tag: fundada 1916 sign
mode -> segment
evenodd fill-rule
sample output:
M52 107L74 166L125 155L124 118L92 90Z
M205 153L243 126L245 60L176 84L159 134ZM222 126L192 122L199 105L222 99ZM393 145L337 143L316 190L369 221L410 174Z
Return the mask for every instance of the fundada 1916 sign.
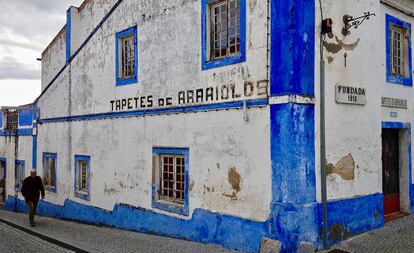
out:
M350 86L340 85L336 85L335 88L335 94L336 102L339 103L350 104L365 105L366 103L366 90L365 88Z

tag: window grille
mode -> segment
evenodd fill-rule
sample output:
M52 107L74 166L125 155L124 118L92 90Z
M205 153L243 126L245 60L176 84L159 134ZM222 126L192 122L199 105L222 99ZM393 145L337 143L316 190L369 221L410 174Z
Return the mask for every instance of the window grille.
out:
M13 131L18 129L18 110L16 109L10 109L5 112L6 119L5 130Z
M135 67L134 36L132 35L122 38L121 39L121 65L120 63L121 69L120 74L121 74L120 78L124 79L134 77L135 75Z
M398 27L392 27L391 30L391 54L390 58L391 62L391 72L393 75L400 76L404 76L404 34L402 29Z
M185 160L184 156L180 155L161 155L160 168L161 172L160 174L161 178L160 179L161 183L160 188L160 195L161 199L166 199L178 203L183 204L185 197Z
M210 14L211 37L211 59L218 59L223 58L240 53L240 7L239 0L223 0L210 5Z
M78 161L78 169L79 167L78 176L78 186L77 190L81 192L87 192L88 173L88 163L85 161Z
M52 157L45 157L44 164L44 173L43 182L45 186L49 188L53 188L56 187L56 158Z

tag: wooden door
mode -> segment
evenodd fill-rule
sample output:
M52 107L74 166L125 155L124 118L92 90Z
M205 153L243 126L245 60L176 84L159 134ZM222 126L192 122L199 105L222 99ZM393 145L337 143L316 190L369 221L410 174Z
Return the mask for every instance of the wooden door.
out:
M382 154L383 180L384 208L384 215L395 213L400 211L400 205L399 182L399 131L396 129L382 129Z

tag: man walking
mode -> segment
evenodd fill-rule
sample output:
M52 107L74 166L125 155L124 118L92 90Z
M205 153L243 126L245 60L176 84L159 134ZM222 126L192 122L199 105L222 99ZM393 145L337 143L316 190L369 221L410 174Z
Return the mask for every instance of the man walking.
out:
M35 170L31 170L30 175L30 176L24 179L23 184L21 191L24 197L29 209L29 216L30 224L33 228L35 226L34 217L39 199L40 197L40 192L43 200L45 196L45 194L44 187L41 179L37 174Z

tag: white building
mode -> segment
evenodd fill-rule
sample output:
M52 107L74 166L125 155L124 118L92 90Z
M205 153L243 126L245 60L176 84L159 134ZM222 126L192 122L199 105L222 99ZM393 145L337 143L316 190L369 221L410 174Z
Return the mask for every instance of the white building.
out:
M411 25L414 21L414 3L407 0L346 0L320 1L280 0L264 1L250 0L152 1L112 0L108 1L86 0L81 6L68 8L66 24L42 54L42 93L31 106L2 109L0 125L0 170L5 176L5 208L24 212L25 204L19 190L19 179L29 175L30 168L37 169L48 189L45 200L39 203L39 214L216 244L249 252L257 252L265 238L280 241L284 252L292 252L306 243L321 249L323 240L322 222L327 216L327 243L332 244L353 235L383 226L385 215L399 211L409 213L414 209L414 193L411 156L413 110ZM320 82L326 85L325 107L327 175L326 179L327 213L322 208L324 183L321 179ZM361 25L343 30L345 14L354 17L367 16ZM322 19L333 19L332 32L321 36ZM325 71L321 73L321 55L325 62Z

